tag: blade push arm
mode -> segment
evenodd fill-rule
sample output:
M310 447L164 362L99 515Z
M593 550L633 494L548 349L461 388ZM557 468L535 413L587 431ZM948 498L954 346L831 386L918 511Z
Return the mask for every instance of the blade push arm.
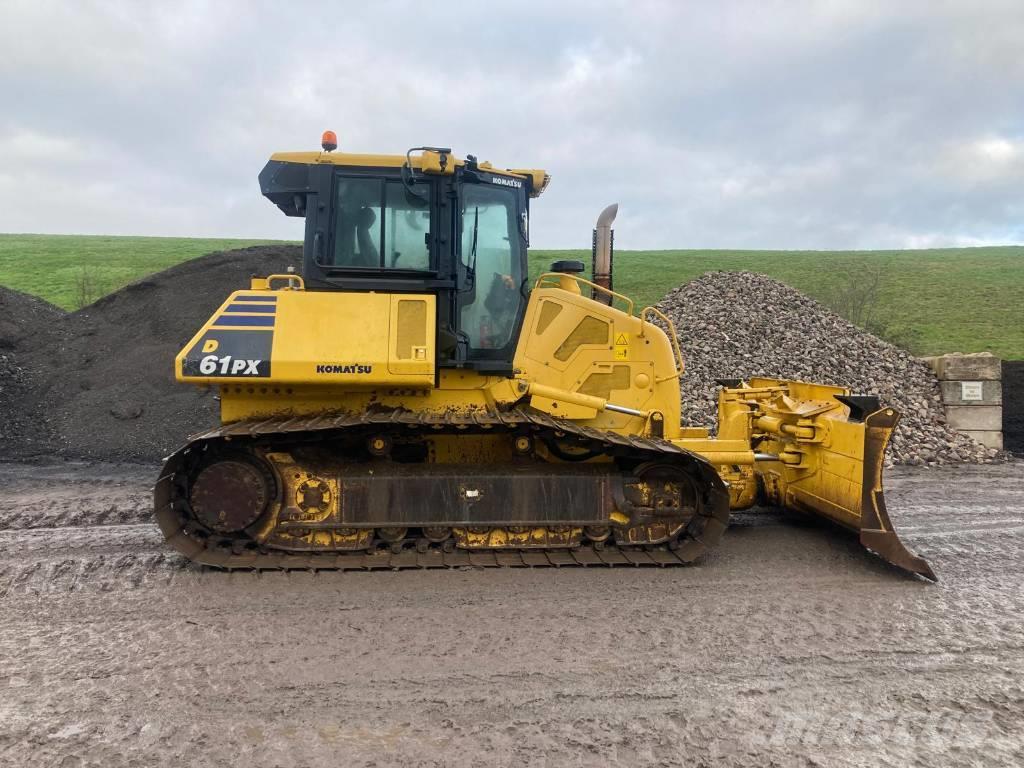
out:
M885 450L900 415L893 409L881 407L875 398L853 398L845 388L773 379L751 379L748 383L722 389L720 394L718 440L702 442L712 450L692 445L693 450L704 454L715 464L721 463L712 445L745 443L749 451L747 460L722 469L724 477L733 472L734 496L745 501L734 506L747 506L751 501L793 509L823 518L857 532L862 545L894 565L933 580L937 578L927 562L903 545L887 513L882 480ZM743 493L742 486L756 481L756 493Z

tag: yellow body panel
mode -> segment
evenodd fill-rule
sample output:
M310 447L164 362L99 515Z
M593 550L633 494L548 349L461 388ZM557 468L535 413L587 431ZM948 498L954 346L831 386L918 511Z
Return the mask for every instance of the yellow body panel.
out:
M366 389L380 386L433 387L435 375L436 296L426 294L342 293L286 289L235 291L175 359L177 380L199 384L238 384L311 385L318 391L325 388ZM277 391L278 408L288 408L287 395Z
M599 397L616 405L640 411L659 411L664 417L666 438L679 435L680 411L678 383L673 352L667 337L659 328L619 309L596 302L574 291L556 287L541 287L532 291L514 364L530 381L560 389ZM632 433L643 433L644 418L606 410L598 413L583 411L557 399L541 397L533 400L531 404L557 416L585 421L596 428Z
M454 410L466 411L495 404L490 388L499 380L472 372L462 372L443 370L439 372L439 387L380 384L357 388L342 384L330 385L296 385L283 388L268 382L256 385L251 382L225 383L220 386L222 422L227 423L254 418L266 418L283 415L298 416L335 412L358 413L372 405L385 408L403 408L418 412L437 413Z
M327 164L360 168L399 168L409 162L414 169L426 173L445 175L451 175L456 167L465 166L465 160L448 155L442 164L440 153L428 150L409 157L408 162L405 155L366 154L337 152L283 152L275 153L270 157L272 161L302 164ZM488 172L521 179L529 178L532 183L530 197L538 197L545 189L551 177L542 169L500 169L487 162L480 162L477 167Z

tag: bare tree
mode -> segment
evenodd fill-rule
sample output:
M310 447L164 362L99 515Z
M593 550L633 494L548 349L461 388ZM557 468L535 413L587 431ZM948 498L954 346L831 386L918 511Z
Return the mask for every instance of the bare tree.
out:
M81 265L76 273L74 285L74 301L76 309L81 309L96 301L108 292L106 283L99 278L93 268L88 265Z
M891 260L883 257L849 257L828 262L827 268L832 278L821 294L822 301L842 317L884 339L913 353L917 353L921 340L921 332L916 328L902 324L884 316L882 309L882 296L886 278L891 272Z
M888 259L863 257L838 260L829 263L827 268L833 277L823 294L824 302L839 314L851 322L863 328L870 329L880 323L879 310L880 293L890 266Z

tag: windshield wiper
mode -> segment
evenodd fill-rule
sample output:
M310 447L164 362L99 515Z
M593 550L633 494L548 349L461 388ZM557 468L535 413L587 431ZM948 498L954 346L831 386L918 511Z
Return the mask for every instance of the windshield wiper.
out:
M474 207L474 224L470 255L470 262L467 266L467 276L470 281L475 283L475 274L477 258L478 235L479 215L479 207Z

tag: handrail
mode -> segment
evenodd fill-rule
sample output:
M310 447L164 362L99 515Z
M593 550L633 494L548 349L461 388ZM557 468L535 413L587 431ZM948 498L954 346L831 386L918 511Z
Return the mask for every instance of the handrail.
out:
M588 286L623 302L627 305L627 314L633 315L635 305L632 299L586 279L570 273L565 273L547 272L539 276L535 284L534 288L541 288L545 280L549 278L559 281L563 279L568 278Z
M643 332L643 324L648 313L655 315L667 325L676 365L676 376L681 376L685 369L683 357L678 343L678 339L674 323L663 312L652 306L647 306L640 312L641 328L641 336ZM667 377L661 380L666 380L674 377Z
M283 288L286 290L305 290L304 281L301 276L294 274L273 274L266 277L267 288L271 290L281 290L279 289L274 289L272 283L275 279L284 280L289 284Z

